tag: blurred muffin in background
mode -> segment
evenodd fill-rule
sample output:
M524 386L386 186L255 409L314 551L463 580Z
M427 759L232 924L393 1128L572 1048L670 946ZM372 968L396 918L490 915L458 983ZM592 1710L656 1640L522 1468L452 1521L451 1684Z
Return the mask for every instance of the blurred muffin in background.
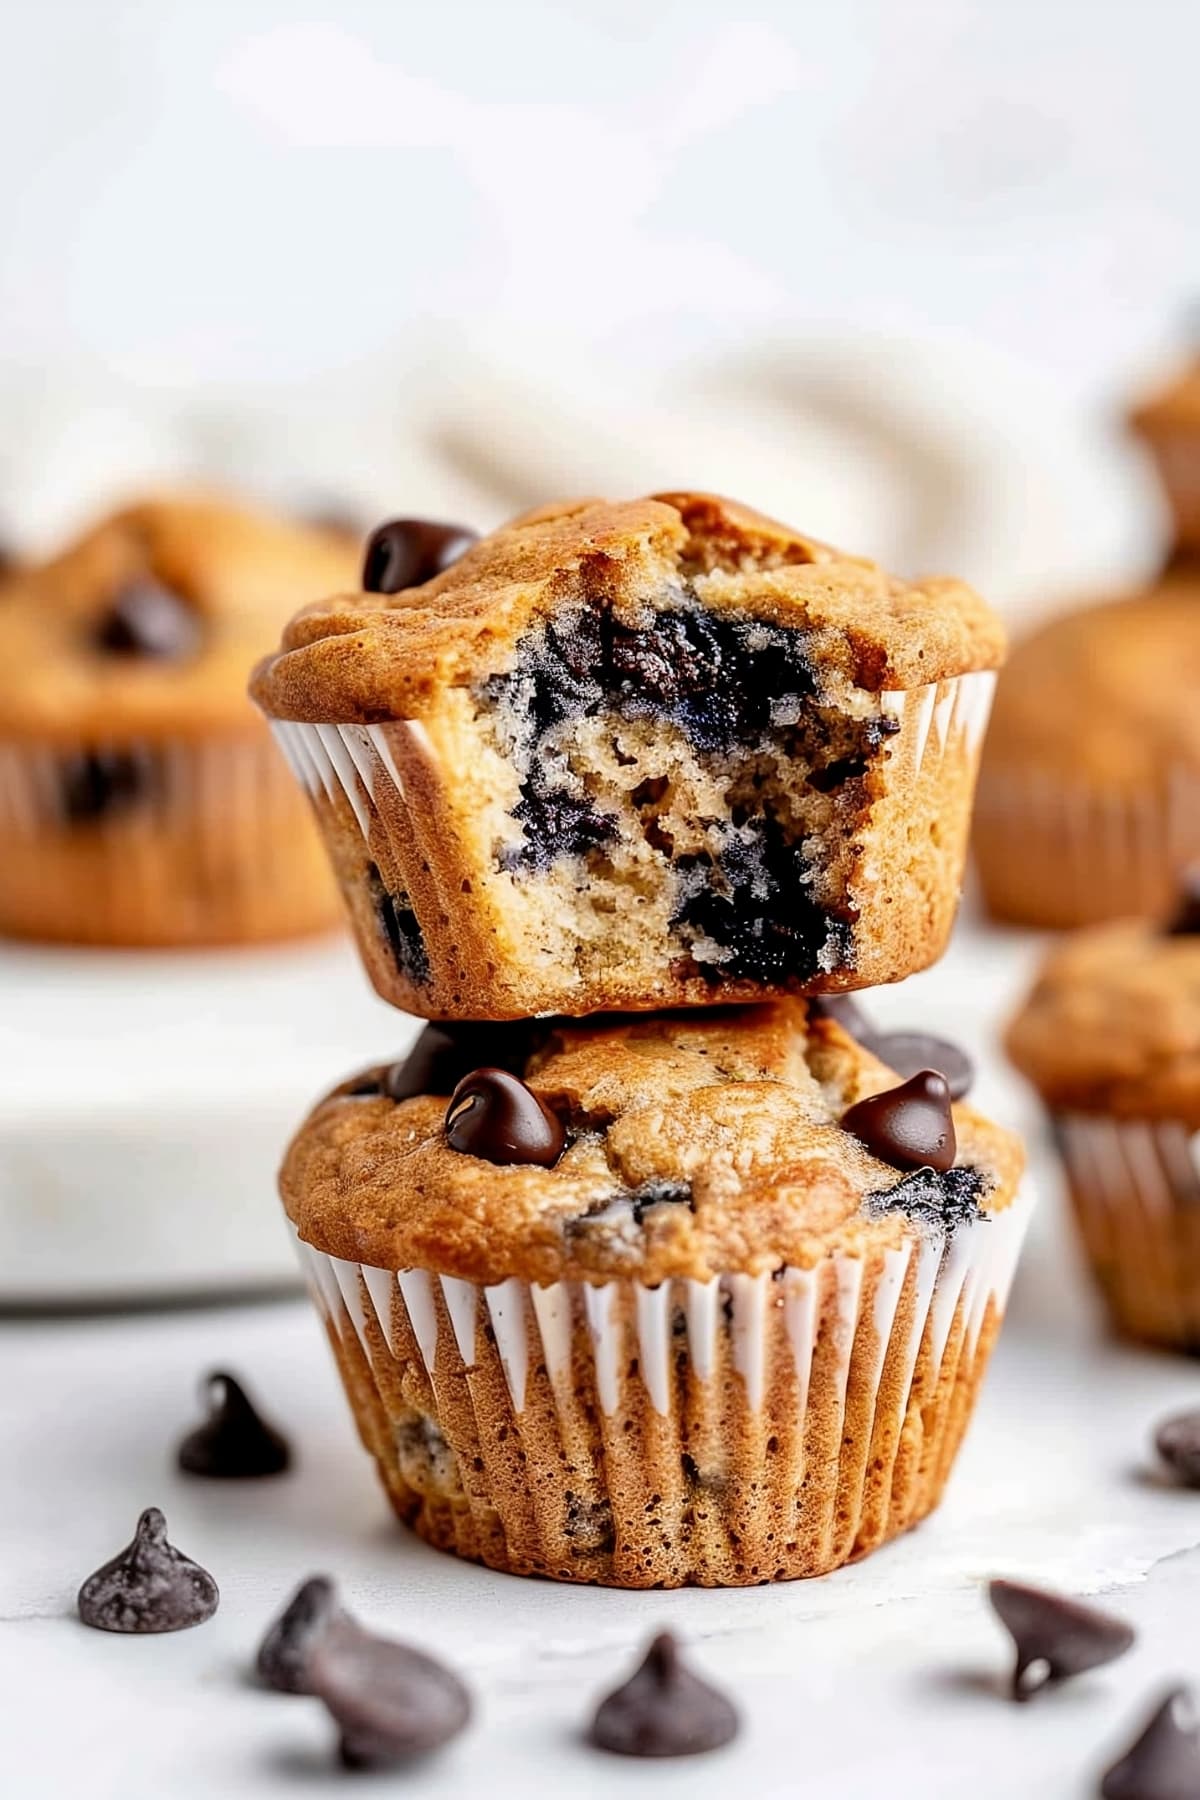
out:
M1191 1353L1200 1353L1200 1170L1194 1150L1200 1123L1200 887L1194 886L1167 927L1129 920L1074 934L1052 950L1029 997L1009 1027L1006 1046L1014 1063L1034 1085L1049 1111L1082 1244L1116 1329L1127 1336Z
M18 570L0 586L0 930L16 936L78 943L181 947L278 939L328 928L340 915L337 898L306 809L262 722L244 697L245 671L300 604L357 583L359 554L354 538L338 528L255 513L216 499L182 495L150 499L109 516L47 563Z
M997 918L1040 927L1069 928L1132 915L1157 916L1169 906L1182 872L1200 855L1200 525L1200 367L1198 362L1165 391L1132 412L1132 424L1151 448L1166 490L1175 536L1161 580L1143 591L1101 600L1055 619L1015 646L1000 680L980 775L972 845L989 909Z

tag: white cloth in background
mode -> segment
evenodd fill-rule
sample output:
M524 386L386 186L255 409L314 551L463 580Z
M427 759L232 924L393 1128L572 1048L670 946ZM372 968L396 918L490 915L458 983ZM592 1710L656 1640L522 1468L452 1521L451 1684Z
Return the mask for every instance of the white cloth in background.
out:
M502 346L426 339L386 362L296 391L127 392L84 368L33 385L9 379L0 410L0 521L7 536L36 552L113 500L141 487L197 477L295 506L343 501L369 520L400 512L462 519L485 528L558 494L628 495L672 487L706 488L734 495L903 573L946 572L964 575L1014 618L1030 618L1075 590L1123 579L1154 560L1154 507L1138 465L1110 422L1070 420L1028 375L979 350L891 341L762 341L731 357L680 363L651 384L633 383L578 347L514 344L510 335Z

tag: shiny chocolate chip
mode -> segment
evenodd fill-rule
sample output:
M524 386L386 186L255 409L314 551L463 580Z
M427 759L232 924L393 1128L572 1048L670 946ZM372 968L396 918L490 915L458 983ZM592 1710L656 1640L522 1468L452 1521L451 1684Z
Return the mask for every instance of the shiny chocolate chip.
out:
M62 815L72 825L91 825L124 813L153 798L158 784L153 765L132 752L118 750L99 749L69 753L61 761L59 774Z
M219 1479L265 1478L285 1472L290 1463L290 1447L285 1437L262 1417L240 1384L231 1374L218 1370L207 1377L209 1412L204 1422L185 1437L178 1449L178 1466L190 1474Z
M367 542L362 579L365 591L389 595L424 584L451 566L478 540L478 534L466 527L417 519L404 518L386 522L373 532Z
M350 1768L385 1767L423 1755L450 1741L466 1727L472 1710L469 1692L456 1674L435 1659L404 1644L378 1638L349 1623L327 1631L315 1646L306 1666L311 1692L323 1701L340 1729L340 1760Z
M85 1581L78 1594L78 1612L83 1624L114 1633L145 1634L172 1632L202 1623L216 1612L220 1595L214 1577L167 1542L165 1517L157 1507L142 1512L132 1542Z
M858 1102L847 1110L841 1121L843 1129L858 1138L872 1154L880 1160L901 1168L930 1167L942 1173L953 1166L957 1149L949 1086L945 1078L934 1070L924 1069L902 1084Z
M1104 1775L1100 1792L1104 1800L1192 1800L1200 1794L1200 1732L1195 1695L1189 1687L1177 1686L1163 1698L1128 1751Z
M502 1069L513 1076L521 1076L544 1030L531 1021L488 1022L464 1022L426 1025L406 1058L390 1067L383 1076L383 1090L396 1102L421 1094L451 1094L465 1075L484 1066Z
M302 1583L278 1617L271 1624L260 1643L256 1658L257 1673L263 1684L280 1692L305 1694L312 1693L309 1666L314 1652L329 1631L348 1626L349 1621L341 1606L333 1580L326 1576L314 1576Z
M456 1086L444 1120L446 1137L451 1149L498 1164L532 1164L549 1168L558 1160L566 1144L566 1131L560 1120L540 1098L520 1080L499 1067L483 1067L468 1074Z
M933 1070L943 1076L949 1088L951 1099L957 1101L965 1097L973 1084L974 1070L972 1062L960 1048L952 1042L915 1030L872 1034L863 1040L872 1053L903 1079L908 1079L924 1070Z
M177 594L148 576L129 582L94 625L92 639L95 648L107 655L182 662L196 653L203 638L202 622L195 609Z
M732 1741L740 1725L735 1707L722 1693L685 1667L673 1634L664 1631L653 1639L643 1661L630 1678L601 1701L590 1727L589 1738L595 1746L617 1754L651 1758L709 1753Z
M1164 929L1167 936L1183 936L1200 935L1200 867L1193 866L1184 872L1181 880L1175 909Z
M1006 1580L993 1580L987 1588L991 1605L1013 1640L1017 1652L1012 1683L1012 1698L1023 1702L1046 1687L1112 1661L1124 1654L1136 1640L1134 1630L1120 1619L1067 1597Z
M1200 1489L1200 1410L1192 1410L1166 1418L1156 1429L1154 1441L1159 1455L1172 1471L1183 1486Z

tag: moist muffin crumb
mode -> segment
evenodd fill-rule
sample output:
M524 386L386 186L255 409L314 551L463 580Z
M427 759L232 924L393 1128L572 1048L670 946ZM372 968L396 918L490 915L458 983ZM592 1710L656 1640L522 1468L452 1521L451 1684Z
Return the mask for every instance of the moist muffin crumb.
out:
M368 968L382 995L427 1017L512 1016L723 1003L896 980L939 954L955 908L976 757L1002 638L998 622L966 587L951 581L902 582L728 501L676 493L631 503L582 502L543 509L477 543L423 588L337 599L296 618L252 685L310 793L345 890Z

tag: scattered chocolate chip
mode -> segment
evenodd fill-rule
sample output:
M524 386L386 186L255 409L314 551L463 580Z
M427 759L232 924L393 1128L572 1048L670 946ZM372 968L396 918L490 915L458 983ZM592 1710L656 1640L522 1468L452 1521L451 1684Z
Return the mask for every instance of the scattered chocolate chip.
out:
M1133 1645L1136 1633L1123 1621L1068 1597L1004 1580L993 1580L988 1589L990 1603L1017 1646L1012 1691L1014 1700L1025 1701L1047 1686L1115 1660Z
M926 1033L911 1031L898 1031L871 1035L862 1040L871 1053L905 1080L925 1070L933 1070L945 1078L953 1101L964 1099L974 1081L974 1067L964 1051L951 1042Z
M1101 1788L1102 1800L1194 1800L1200 1793L1200 1738L1195 1697L1191 1689L1179 1685L1164 1697L1131 1747L1104 1775Z
M191 1627L209 1619L217 1609L220 1591L211 1575L167 1542L165 1517L158 1508L148 1508L141 1514L132 1542L85 1581L78 1594L78 1612L83 1623L97 1629L122 1633L163 1633Z
M333 1580L325 1576L314 1576L302 1583L264 1635L257 1652L256 1669L264 1684L280 1692L310 1694L309 1665L314 1651L329 1630L348 1623L347 1616L342 1610Z
M841 1121L843 1129L857 1137L874 1156L897 1167L906 1168L930 1167L943 1172L953 1166L957 1149L949 1086L943 1075L926 1068L899 1086L859 1101L848 1109Z
M653 1639L643 1661L630 1678L601 1701L590 1728L590 1741L598 1747L617 1754L645 1757L664 1757L706 1753L718 1749L733 1739L740 1725L735 1707L725 1696L687 1668L680 1660L677 1642L670 1632L662 1632Z
M238 1381L225 1371L214 1371L207 1379L209 1414L205 1422L183 1439L178 1452L178 1467L189 1473L206 1477L236 1479L271 1476L284 1472L290 1464L290 1448L285 1437L263 1419Z
M195 609L174 592L149 577L143 577L132 582L122 590L94 626L91 639L98 650L114 656L133 656L166 661L182 661L196 653L203 635L201 620Z
M1185 871L1181 879L1176 909L1163 930L1166 936L1188 936L1200 934L1200 867L1194 866Z
M499 1164L533 1164L549 1168L557 1161L566 1144L566 1132L560 1120L540 1098L520 1080L497 1066L476 1069L457 1083L446 1114L445 1133L451 1149Z
M1200 1410L1193 1410L1167 1418L1157 1427L1154 1441L1158 1453L1184 1486L1200 1489Z
M362 580L365 591L390 595L425 583L451 566L478 540L478 534L465 527L416 519L398 519L383 524L371 534L366 547Z
M472 1701L461 1679L435 1659L405 1645L371 1635L351 1623L326 1632L315 1645L306 1665L311 1692L323 1701L341 1730L340 1756L347 1768L367 1768L394 1764L434 1750L462 1732L469 1720Z

